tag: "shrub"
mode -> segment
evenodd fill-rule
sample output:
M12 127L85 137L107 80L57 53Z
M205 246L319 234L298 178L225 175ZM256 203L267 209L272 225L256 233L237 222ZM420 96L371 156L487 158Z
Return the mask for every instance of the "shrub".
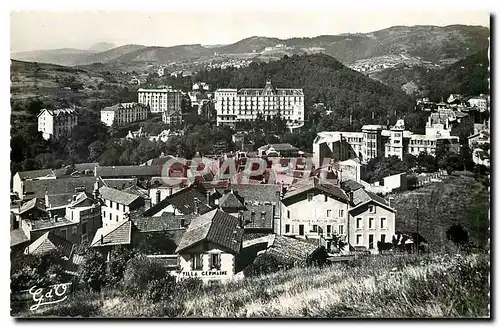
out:
M166 268L161 264L144 256L137 256L129 261L124 272L123 283L124 292L131 296L148 294L149 289L158 286L154 281L162 281L170 284L170 280L164 280L165 278L170 276L170 275Z
M132 249L124 247L118 247L112 251L111 259L108 263L107 270L107 275L106 280L107 284L112 285L116 285L123 277L126 266L129 260L136 256L136 252Z
M103 254L93 249L88 249L84 256L84 259L79 269L79 273L82 284L94 291L100 291L106 282L106 263Z

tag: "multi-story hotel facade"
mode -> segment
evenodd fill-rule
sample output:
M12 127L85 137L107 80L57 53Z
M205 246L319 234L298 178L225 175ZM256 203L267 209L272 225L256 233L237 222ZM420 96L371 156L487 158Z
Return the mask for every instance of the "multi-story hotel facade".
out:
M149 108L144 105L136 103L119 103L112 106L106 107L101 110L101 121L108 126L112 126L113 124L120 125L143 120L147 119L149 112Z
M170 88L152 88L148 89L142 88L138 89L138 103L149 106L151 112L156 113L177 111L181 111L181 91L173 89L169 87Z
M51 138L55 139L59 139L61 137L66 137L70 136L72 130L78 123L78 117L77 112L73 109L55 109L57 110L42 109L38 115L38 131L42 132L42 137L46 140Z
M217 125L228 125L234 127L237 123L251 121L255 120L260 113L265 119L269 119L278 115L289 124L299 123L304 122L304 94L302 89L282 89L273 87L270 81L267 81L264 88L223 89L219 89L215 91L215 107L217 114Z

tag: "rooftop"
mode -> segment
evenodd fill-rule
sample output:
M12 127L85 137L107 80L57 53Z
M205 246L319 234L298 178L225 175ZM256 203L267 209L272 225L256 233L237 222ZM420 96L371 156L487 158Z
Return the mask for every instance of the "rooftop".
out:
M102 198L108 200L118 203L126 205L130 204L140 197L139 195L134 194L115 189L103 186L99 189L99 193Z
M374 201L384 206L388 209L394 210L393 208L389 207L389 203L383 198L371 192L369 192L363 189L358 189L354 191L353 192L353 202L355 207L365 204L371 201Z
M91 193L94 189L94 185L96 181L96 177L92 176L84 176L82 177L68 177L57 179L29 180L25 181L23 185L25 194L24 199L39 198L44 198L47 193L49 195L56 194L73 193L85 190Z
M24 213L29 211L34 208L37 208L44 211L46 210L45 203L43 199L38 198L34 198L23 204L20 209L19 214L24 214Z
M169 230L174 230L178 229L187 228L193 219L197 217L197 214L182 215L178 215L171 213L162 213L162 215L157 217L147 216L149 217L141 216L136 216L132 217L132 220L138 229L142 232L149 232ZM184 220L184 225L181 225L181 220Z
M55 175L52 169L44 169L40 170L24 171L17 172L17 173L21 179L22 180L39 178L44 177L51 177L55 176Z
M307 194L311 192L315 194L325 194L329 196L337 199L344 202L349 202L349 199L345 192L340 188L340 185L335 185L331 182L320 179L316 177L310 177L312 178L300 180L298 183L292 184L285 194L282 200L283 204L288 205L300 201L307 199Z
M90 245L92 247L108 246L119 245L127 245L131 243L132 227L132 221L127 220L106 227L102 227L98 229Z
M74 245L70 242L63 238L56 235L53 231L49 231L41 236L31 244L27 247L26 254L42 255L50 253L56 251L60 252L64 257L70 258Z
M199 213L204 213L212 209L206 202L206 189L202 186L193 183L189 186L174 193L144 212L143 216L152 216L168 206L171 205L182 214L192 214L196 213L196 203L198 206Z
M56 110L48 109L42 109L38 115L42 114L45 110L46 111L51 115L53 116L68 115L76 115L77 113L75 109L71 108L68 108L64 109L54 109Z
M193 220L184 234L176 250L176 253L181 252L203 241L216 244L228 251L236 254L240 252L243 234L243 230L240 226L239 219L219 209L214 209L199 216Z
M103 178L120 177L146 177L155 176L159 177L162 173L162 165L151 165L149 166L100 166L96 168L96 175Z

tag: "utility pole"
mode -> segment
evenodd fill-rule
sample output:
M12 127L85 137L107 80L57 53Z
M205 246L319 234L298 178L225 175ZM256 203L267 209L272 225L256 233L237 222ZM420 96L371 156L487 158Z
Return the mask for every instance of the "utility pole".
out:
M416 216L416 239L415 244L416 242L416 248L417 256L419 256L419 200L417 197Z

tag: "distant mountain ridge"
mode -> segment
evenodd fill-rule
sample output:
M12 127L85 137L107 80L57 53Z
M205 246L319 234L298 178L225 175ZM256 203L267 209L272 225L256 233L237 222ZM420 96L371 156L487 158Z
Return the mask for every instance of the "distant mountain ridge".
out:
M452 59L457 60L473 54L489 45L489 28L481 26L451 25L442 27L436 26L396 26L368 33L346 34L284 39L253 36L228 45L216 46L204 46L200 44L186 45L178 45L169 47L134 45L127 45L95 53L89 51L74 49L73 53L62 49L46 51L37 51L28 53L12 53L11 58L19 60L44 62L70 66L97 63L145 61L161 64L165 64L171 61L185 60L210 57L215 53L222 54L258 54L268 49L274 49L280 54L307 53L321 52L334 57L347 65L357 60L392 54L396 55L405 54L433 62Z

